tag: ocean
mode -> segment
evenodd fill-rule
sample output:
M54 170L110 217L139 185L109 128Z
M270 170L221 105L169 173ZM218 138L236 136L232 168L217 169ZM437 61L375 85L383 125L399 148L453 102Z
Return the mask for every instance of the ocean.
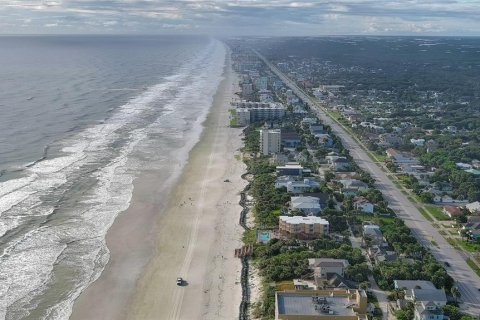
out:
M69 319L74 301L86 287L99 277L110 256L104 237L117 216L129 206L135 178L147 174L153 170L165 178L158 186L166 190L176 180L188 158L188 153L199 139L205 119L222 76L226 52L224 44L208 37L137 36L4 36L0 38L0 319Z

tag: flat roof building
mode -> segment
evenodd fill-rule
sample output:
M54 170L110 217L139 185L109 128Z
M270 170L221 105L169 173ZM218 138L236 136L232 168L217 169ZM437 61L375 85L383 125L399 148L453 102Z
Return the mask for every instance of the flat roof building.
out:
M366 319L367 305L367 296L364 290L346 289L348 290L305 290L276 292L275 299L275 320L281 320L353 320Z
M304 168L299 164L295 162L290 162L283 166L277 166L276 169L277 176L301 176L303 172Z
M249 121L252 122L269 120L280 119L285 116L286 109L281 103L273 102L252 102L241 101L237 102L233 102L230 104L237 109L241 109L244 114L246 109L250 117Z
M302 216L279 216L279 232L281 236L306 240L311 239L316 239L328 234L329 232L329 222L326 220L319 217L313 216L304 217Z

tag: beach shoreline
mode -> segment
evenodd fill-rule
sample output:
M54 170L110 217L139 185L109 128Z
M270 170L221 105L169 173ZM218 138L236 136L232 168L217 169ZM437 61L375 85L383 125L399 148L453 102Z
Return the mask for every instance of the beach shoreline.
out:
M157 188L159 176L137 178L130 208L119 216L107 235L107 244L111 252L111 258L100 278L84 291L74 304L71 319L229 319L237 317L241 296L240 276L241 262L233 254L235 248L241 247L242 230L237 221L242 207L238 206L239 194L246 183L240 177L246 168L242 161L235 159L235 152L242 146L241 129L228 128L228 107L236 91L237 79L231 67L228 52L223 77L204 125L200 140L190 152L188 161L172 190L159 192ZM175 280L177 276L185 277L186 285L181 287L176 285Z

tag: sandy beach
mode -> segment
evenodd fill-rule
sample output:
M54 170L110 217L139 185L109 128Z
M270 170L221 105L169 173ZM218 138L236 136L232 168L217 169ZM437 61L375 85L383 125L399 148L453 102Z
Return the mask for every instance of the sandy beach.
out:
M136 180L130 209L118 217L107 236L107 243L111 253L111 259L99 279L88 288L76 301L71 319L233 319L237 317L241 296L240 276L241 266L240 260L234 257L234 249L241 247L242 228L237 224L241 208L238 204L240 192L247 183L239 177L246 170L243 162L234 158L242 144L241 129L228 128L228 109L238 82L227 57L224 79L217 92L200 140L190 153L188 162L173 189L169 192L168 201L161 201L166 191L159 186L160 177L154 175ZM176 286L176 277L183 277L186 281L185 286Z

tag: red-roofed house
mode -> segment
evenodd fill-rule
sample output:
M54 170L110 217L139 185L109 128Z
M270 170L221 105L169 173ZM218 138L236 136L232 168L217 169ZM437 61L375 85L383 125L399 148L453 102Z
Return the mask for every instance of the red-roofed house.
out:
M450 217L451 218L453 218L457 216L461 215L462 211L459 207L451 206L445 206L443 209L443 213L444 213Z

